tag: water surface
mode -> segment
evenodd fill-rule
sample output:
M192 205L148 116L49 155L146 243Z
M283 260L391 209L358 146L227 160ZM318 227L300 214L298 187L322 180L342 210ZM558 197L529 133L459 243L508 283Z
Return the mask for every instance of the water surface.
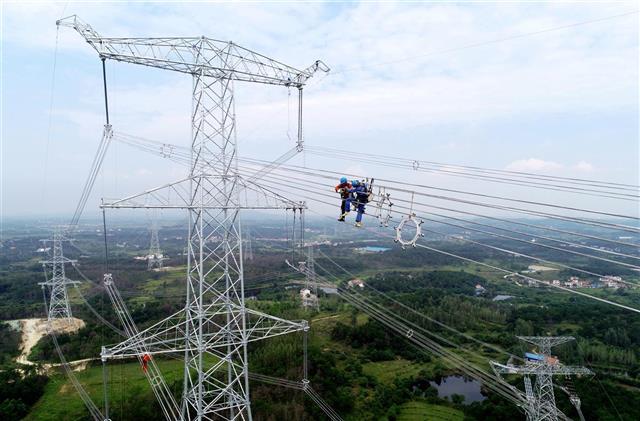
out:
M443 378L438 382L431 381L430 385L437 389L439 398L449 398L455 394L461 395L465 397L464 402L466 404L482 401L486 399L486 397L482 395L480 382L460 376L448 376Z

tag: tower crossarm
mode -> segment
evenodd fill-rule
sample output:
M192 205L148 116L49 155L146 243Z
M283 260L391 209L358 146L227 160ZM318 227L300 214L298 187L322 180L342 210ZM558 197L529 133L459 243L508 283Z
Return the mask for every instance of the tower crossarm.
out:
M234 338L240 338L249 342L253 342L306 329L306 324L302 321L290 321L273 316L245 307L244 309L231 305L234 317L227 322L220 317L226 313L227 304L210 304L205 311L206 322L203 336L206 349L210 352L220 353L222 349L233 343ZM189 341L185 342L181 336L188 327L189 323L183 308L176 313L142 331L133 330L126 340L116 345L105 349L103 356L108 359L138 356L145 354L153 355L182 353L192 350L199 345ZM246 322L246 334L239 329L239 320L244 313Z
M575 338L570 336L552 337L553 336L544 337L518 336L517 338L521 340L537 346L543 354L549 355L551 348L561 344L575 340Z
M51 280L43 282L39 282L38 285L44 286L65 285L76 285L81 283L78 281L71 280L67 278L62 279L64 280L58 281L56 282Z
M68 264L73 264L77 263L77 260L69 259L63 256L60 257L59 257L55 260L53 259L43 260L39 262L43 265L51 265L55 263L60 263L65 264L70 263Z
M88 24L75 15L57 21L57 25L75 29L98 53L102 59L109 59L195 75L209 76L218 79L228 79L240 81L302 88L308 79L318 70L329 71L328 67L319 59L310 66L301 70L265 56L231 42L202 37L119 38L103 37Z
M590 375L594 374L591 370L585 367L566 366L561 364L554 365L542 364L529 364L521 366L510 365L506 365L494 362L492 362L492 367L496 373L501 374L535 375L545 372L544 374L569 376L574 375Z
M104 201L99 207L104 208L136 208L159 209L191 209L195 208L218 209L229 208L234 205L244 209L303 209L307 206L301 202L297 202L282 195L271 189L262 186L255 182L251 183L241 177L237 177L237 188L243 195L238 197L237 201L230 203L221 194L211 195L207 203L194 203L194 197L189 191L190 185L194 181L206 182L213 185L221 177L214 174L204 174L197 176L191 176L120 199Z

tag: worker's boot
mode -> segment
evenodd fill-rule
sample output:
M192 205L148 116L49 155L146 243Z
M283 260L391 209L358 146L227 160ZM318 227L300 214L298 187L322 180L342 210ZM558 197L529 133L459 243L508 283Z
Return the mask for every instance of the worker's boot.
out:
M353 225L358 228L362 227L363 223L362 225L362 222L357 222Z

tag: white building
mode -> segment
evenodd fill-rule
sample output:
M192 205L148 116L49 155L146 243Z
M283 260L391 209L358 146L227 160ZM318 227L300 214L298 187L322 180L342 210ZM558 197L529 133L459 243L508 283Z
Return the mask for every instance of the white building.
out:
M348 282L348 286L351 287L355 287L364 288L364 281L356 278L349 281Z
M599 278L600 282L604 283L604 287L617 289L618 288L625 288L626 286L627 285L622 282L622 278L619 276L616 276L609 275Z
M307 307L317 308L318 306L318 299L317 295L313 294L309 289L305 288L304 288L300 290L300 295L302 303L303 308L309 308Z

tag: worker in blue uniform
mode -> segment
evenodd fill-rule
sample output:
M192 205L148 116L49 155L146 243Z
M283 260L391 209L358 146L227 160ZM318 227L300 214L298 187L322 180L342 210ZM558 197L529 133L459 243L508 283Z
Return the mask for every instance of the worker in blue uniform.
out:
M341 213L338 221L344 222L346 216L350 211L350 206L352 194L349 192L352 188L352 184L348 182L347 177L341 177L340 182L336 187L335 185L335 191L340 194L341 198Z
M369 192L367 184L358 180L351 181L352 187L350 191L355 196L354 203L356 205L356 209L357 213L355 227L362 227L362 217L365 212L365 206L368 201Z

